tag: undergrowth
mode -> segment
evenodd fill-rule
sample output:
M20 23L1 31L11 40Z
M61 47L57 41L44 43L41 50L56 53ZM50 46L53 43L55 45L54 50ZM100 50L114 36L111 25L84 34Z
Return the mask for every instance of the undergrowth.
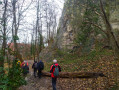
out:
M26 82L22 74L22 72L21 68L19 64L17 64L17 60L15 60L14 62L13 60L12 68L10 68L8 75L8 84L7 85L9 89L7 90L16 90L19 86L27 84L26 83Z
M101 72L106 73L107 77L108 75L114 83L116 82L115 79L115 71L112 70L115 70L116 63L115 63L113 51L108 49L96 49L87 54L81 55L83 56L78 56L78 54L74 53L70 54L72 53L62 52L64 51L58 51L59 56L57 55L58 57L54 59L57 59L58 60L58 64L61 66L62 72ZM50 66L53 64L52 61L50 62L45 62L45 71L49 71L48 72L50 71ZM114 88L118 88L119 87L115 85L111 85L112 88L108 89L111 90L117 90ZM111 77L112 76L114 77Z
M22 71L20 65L17 64L17 60L13 60L12 67L10 69L6 68L8 69L1 67L0 68L0 72L3 72L7 70L7 73L0 74L0 90L16 90L19 86L27 84L26 83L26 82L23 76L22 75ZM3 58L1 57L0 57L1 60Z
M70 71L71 72L76 70L76 72L78 68L84 68L88 66L81 63L86 62L88 63L97 61L101 58L99 57L108 56L114 55L112 54L114 53L110 50L105 49L100 51L101 50L96 49L98 50L94 50L89 53L90 54L85 54L81 56L79 56L75 53L76 54L68 53L63 51L57 50L57 55L58 57L54 59L57 59L59 64L63 67L63 71ZM47 71L51 70L49 69L52 64L52 60L49 62L45 62L45 67L46 65L45 70Z

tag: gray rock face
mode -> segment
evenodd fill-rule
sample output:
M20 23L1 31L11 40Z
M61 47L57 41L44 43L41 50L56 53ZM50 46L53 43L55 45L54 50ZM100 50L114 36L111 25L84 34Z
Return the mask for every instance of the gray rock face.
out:
M75 18L76 15L75 14L75 9L72 15L71 9L72 10L73 9L72 4L74 4L78 3L79 6L80 4L85 2L85 0L66 0L70 2L67 5L67 2L65 3L68 8L67 9L64 5L64 7L61 18L60 17L59 27L57 33L56 41L57 45L58 48L63 49L73 49L74 46L76 46L75 43L74 43L77 30L79 31L80 29L77 27L76 26L77 25L80 24L81 20L76 20L76 23L75 20L74 21L76 25L74 27L72 24L71 26L72 20L72 18ZM118 15L119 10L117 13L117 11L115 12L111 15L111 24L114 31L115 33L116 38L117 36L117 42L119 38L118 36L119 30L119 21L117 17L119 17L114 15ZM92 48L94 45L94 40L92 39L95 39L102 42L103 43L102 41L104 40L103 36L99 34L100 35L95 36L97 35L91 35L89 36L90 40L91 41L88 41L92 43L89 43L90 48ZM80 14L82 15L77 14L80 16L83 16L83 9L81 6L78 12L82 12ZM99 3L99 1L97 0L95 0L94 4L95 3ZM76 7L78 8L77 6L73 6L76 8ZM68 13L67 12L67 11L71 13L70 14ZM105 3L105 0L102 2ZM93 32L90 34L94 34ZM105 44L109 44L107 43L109 42L105 43ZM117 22L114 21L116 20ZM74 14L75 16L73 16ZM113 24L112 22L113 20ZM75 27L75 31L74 29Z
M74 41L73 43L74 39L74 35L72 27L69 23L70 23L70 16L69 18L67 14L65 9L64 7L61 18L60 19L59 27L57 33L57 38L56 36L57 41L57 44L58 48L63 49L63 48L72 49L74 45Z

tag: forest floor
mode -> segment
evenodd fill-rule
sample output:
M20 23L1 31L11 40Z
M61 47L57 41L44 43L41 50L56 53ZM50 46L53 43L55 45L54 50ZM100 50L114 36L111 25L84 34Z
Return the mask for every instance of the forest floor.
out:
M57 81L57 90L118 90L117 87L116 82L115 82L117 77L118 78L116 74L117 72L116 65L117 63L115 61L114 56L111 52L110 54L111 51L108 51L104 52L104 50L102 54L102 52L95 55L91 54L91 55L78 58L74 56L70 55L67 56L62 58L57 59L62 69L62 72L80 72L78 71L85 72L101 72L108 77L88 78L90 79L80 78L58 78ZM49 77L43 77L39 79L38 77L36 78L34 78L33 74L32 63L33 65L33 60L30 60L28 61L30 69L30 73L28 74L26 79L27 81L27 85L24 85L18 88L18 90L52 90L51 78ZM45 71L49 71L51 66L52 62L44 62L45 64Z
M39 79L38 77L34 78L33 74L32 63L33 65L33 60L30 60L28 61L29 65L30 71L26 78L25 78L27 82L27 85L24 85L18 88L17 90L52 90L52 86L51 79L50 77L43 77ZM81 79L77 78L73 79L74 78L70 79L58 78L57 81L57 90L93 90L91 89L95 86L90 86L90 84L86 84L87 83L91 83L93 84L96 79ZM105 89L100 89L103 90ZM94 81L91 81L92 80ZM85 80L85 83L84 82Z

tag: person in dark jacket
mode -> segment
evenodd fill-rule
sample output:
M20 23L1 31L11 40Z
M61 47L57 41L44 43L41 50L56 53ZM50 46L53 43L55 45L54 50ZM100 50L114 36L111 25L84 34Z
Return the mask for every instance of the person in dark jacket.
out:
M38 77L41 78L42 72L42 71L44 68L44 64L40 59L40 63L39 61L37 65L38 73Z
M57 60L53 60L53 65L51 66L50 71L52 79L52 84L53 90L56 90L56 85L57 77L54 75L55 67L58 67L59 71L60 72L61 72L61 68L57 62Z
M37 67L37 61L35 61L32 66L32 67L34 70L34 76L36 79Z
M22 67L23 71L23 75L26 76L29 72L29 66L28 68L27 64L24 64Z

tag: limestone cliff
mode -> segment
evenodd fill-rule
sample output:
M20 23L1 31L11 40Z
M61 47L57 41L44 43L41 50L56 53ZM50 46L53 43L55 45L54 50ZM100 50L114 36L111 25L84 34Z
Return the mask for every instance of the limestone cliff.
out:
M71 18L70 15L68 15L66 11L67 11L66 8L67 7L64 7L61 18L60 17L59 27L57 33L57 44L58 48L63 48L72 49L73 45L74 47L74 41L73 43L74 37L74 32L72 26L71 27L70 22Z
M72 49L75 45L76 47L75 41L74 43L76 36L75 38L76 34L76 28L74 31L74 25L71 25L72 19L73 18L76 16L73 16L73 14L78 12L79 17L82 18L84 9L83 7L80 7L80 4L85 2L82 0L66 0L70 2L65 2L64 8L62 14L61 19L60 17L59 27L57 31L57 35L56 40L57 38L57 44L58 48L62 49L63 48L68 49ZM118 15L119 11L117 10L115 10L111 15L110 22L114 31L116 36L117 32L119 32L119 28L118 23L119 19L118 21ZM93 33L91 33L93 36L90 38L95 37L93 38L101 40L98 42L103 41L102 38L103 40L102 36L99 38L98 37L100 36L100 32L97 36L94 36ZM76 24L79 25L79 24L81 21L82 20L77 20L73 22L75 22L75 28L79 27L78 28L78 32L80 30L79 28L81 27L76 26ZM78 11L71 12L74 10L74 9ZM74 6L73 8L73 3L74 4L77 4L75 5ZM97 3L97 2L98 1L94 2ZM77 8L78 8L77 10L76 8ZM116 19L116 23L115 21ZM107 45L106 43L105 45ZM70 12L72 13L69 13ZM117 38L118 40L118 37Z

